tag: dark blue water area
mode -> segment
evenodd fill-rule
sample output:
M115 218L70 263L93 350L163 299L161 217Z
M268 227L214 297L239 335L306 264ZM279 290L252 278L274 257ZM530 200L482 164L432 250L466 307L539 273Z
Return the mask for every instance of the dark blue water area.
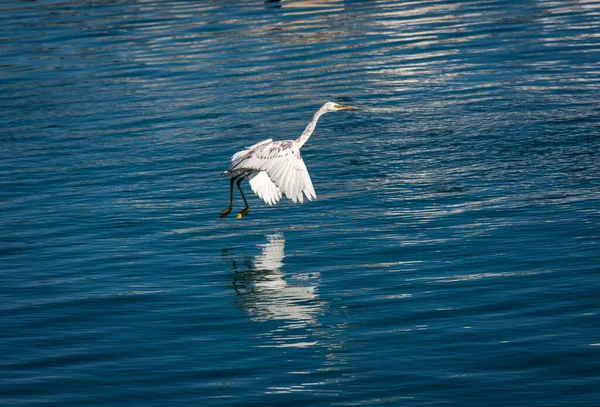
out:
M1 2L0 59L0 404L4 406L186 406L377 405L402 406L596 406L600 397L600 3L596 1L255 1L47 1ZM229 181L221 175L235 152L265 139L296 139L319 107L328 100L360 107L359 111L326 113L301 151L319 199L296 205L285 198L275 206L266 205L244 184L251 208L248 217L234 218L244 205L236 192L232 216L217 219L229 199Z

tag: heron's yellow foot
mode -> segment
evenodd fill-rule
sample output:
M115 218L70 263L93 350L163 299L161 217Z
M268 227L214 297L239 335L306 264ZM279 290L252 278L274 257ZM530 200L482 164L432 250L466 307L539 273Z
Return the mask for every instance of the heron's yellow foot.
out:
M219 218L223 218L227 216L231 213L232 209L232 206L230 206L221 211Z
M245 208L237 214L237 219L240 219L247 215L249 212L250 207L247 207Z

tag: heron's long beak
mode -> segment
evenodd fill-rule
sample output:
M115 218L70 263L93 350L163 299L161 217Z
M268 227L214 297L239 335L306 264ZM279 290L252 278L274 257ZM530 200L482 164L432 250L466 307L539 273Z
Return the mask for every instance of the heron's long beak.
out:
M336 108L340 110L360 110L357 107L344 105L337 105Z

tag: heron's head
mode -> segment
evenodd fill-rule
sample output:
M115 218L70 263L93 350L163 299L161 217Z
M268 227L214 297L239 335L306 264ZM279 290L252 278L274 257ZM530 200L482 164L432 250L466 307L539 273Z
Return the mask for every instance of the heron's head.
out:
M326 112L333 112L345 110L358 110L358 108L353 106L344 105L333 102L328 102L323 105L321 109L322 109Z

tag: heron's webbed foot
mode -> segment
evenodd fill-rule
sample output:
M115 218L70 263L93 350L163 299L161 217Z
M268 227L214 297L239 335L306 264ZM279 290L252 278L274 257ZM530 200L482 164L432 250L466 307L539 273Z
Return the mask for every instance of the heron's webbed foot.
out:
M247 215L249 213L249 209L251 209L247 206L238 213L237 218L238 219L240 219Z
M231 205L229 206L220 212L219 218L223 218L227 216L231 213L232 209L232 207Z

